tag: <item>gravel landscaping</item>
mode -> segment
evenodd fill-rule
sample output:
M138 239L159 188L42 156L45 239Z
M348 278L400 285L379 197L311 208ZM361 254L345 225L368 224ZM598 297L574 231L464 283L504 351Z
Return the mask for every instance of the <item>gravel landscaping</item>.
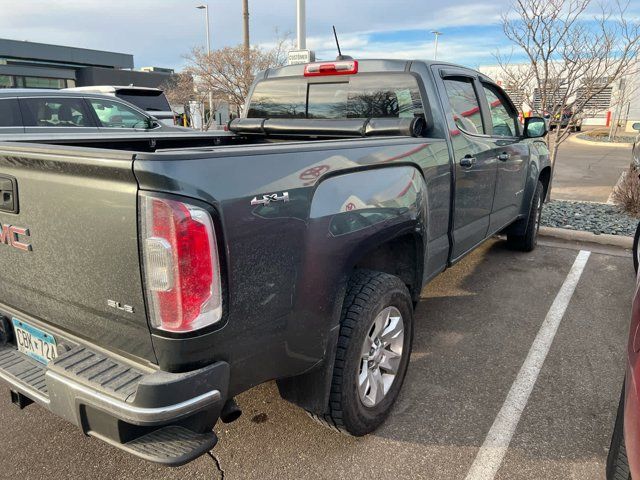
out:
M598 135L582 134L577 136L577 138L584 140L595 142L614 143L634 143L635 135L620 135L610 139L608 135Z
M541 225L551 227L585 231L597 234L608 234L626 236L634 236L639 220L620 211L616 206L607 204L571 201L555 200L544 205L542 216Z

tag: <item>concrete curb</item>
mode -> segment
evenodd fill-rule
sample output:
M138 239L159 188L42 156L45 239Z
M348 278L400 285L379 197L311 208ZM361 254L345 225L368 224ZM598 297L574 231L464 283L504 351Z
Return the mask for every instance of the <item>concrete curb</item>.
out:
M569 141L575 143L584 145L599 146L604 146L618 148L630 148L634 145L631 143L618 143L602 142L586 140L579 137L585 134L579 134L577 135L572 135L569 137Z
M604 234L597 235L591 232L541 226L539 230L539 235L545 237L549 237L561 240L610 246L627 249L633 249L633 237Z

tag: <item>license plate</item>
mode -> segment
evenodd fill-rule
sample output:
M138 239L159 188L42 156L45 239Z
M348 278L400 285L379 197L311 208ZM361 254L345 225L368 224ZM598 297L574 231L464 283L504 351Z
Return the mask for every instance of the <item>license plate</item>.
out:
M42 363L46 364L54 359L58 357L55 338L50 334L23 321L12 318L17 346L19 351Z

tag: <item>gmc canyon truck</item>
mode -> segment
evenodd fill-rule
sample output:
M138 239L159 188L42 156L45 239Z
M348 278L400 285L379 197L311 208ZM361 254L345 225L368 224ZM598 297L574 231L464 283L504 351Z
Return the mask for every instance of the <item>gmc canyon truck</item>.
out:
M233 397L259 384L276 379L281 396L329 427L359 437L375 430L389 414L405 377L412 345L415 306L424 285L497 232L514 248L529 251L535 247L540 215L551 172L544 137L547 128L543 118L518 119L517 110L499 86L481 73L456 65L419 61L345 59L268 70L257 76L242 117L231 122L233 144L134 151L111 147L112 137L83 145L80 139L0 143L0 377L9 385L13 402L22 408L33 401L78 426L83 432L144 459L170 465L182 465L213 448L217 440L213 427L219 419L229 423L241 413Z

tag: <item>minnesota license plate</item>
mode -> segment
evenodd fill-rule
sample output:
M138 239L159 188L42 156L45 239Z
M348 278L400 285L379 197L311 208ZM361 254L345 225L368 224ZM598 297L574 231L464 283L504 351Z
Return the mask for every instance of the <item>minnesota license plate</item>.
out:
M15 334L16 342L19 351L42 363L46 364L54 359L58 357L55 338L50 334L43 331L23 321L13 318L12 320Z

